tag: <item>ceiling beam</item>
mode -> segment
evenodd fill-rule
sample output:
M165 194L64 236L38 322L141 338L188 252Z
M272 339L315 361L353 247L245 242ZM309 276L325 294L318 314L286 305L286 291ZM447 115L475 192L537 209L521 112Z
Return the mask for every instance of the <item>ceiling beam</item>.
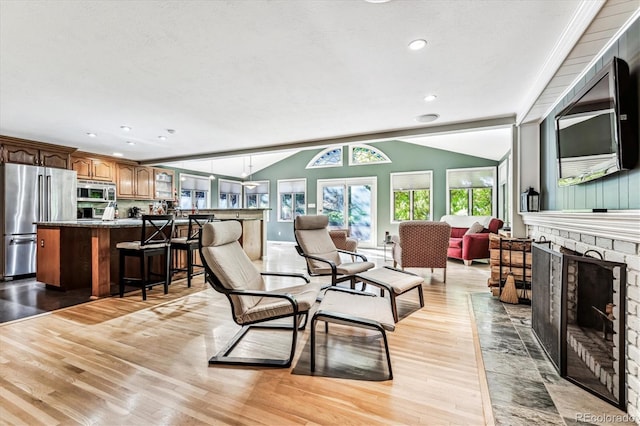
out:
M508 116L434 126L429 126L360 134L330 138L310 140L232 150L211 152L144 160L138 161L142 165L151 165L172 162L238 156L250 154L330 146L398 139L422 136L481 130L511 126L515 124L515 114Z

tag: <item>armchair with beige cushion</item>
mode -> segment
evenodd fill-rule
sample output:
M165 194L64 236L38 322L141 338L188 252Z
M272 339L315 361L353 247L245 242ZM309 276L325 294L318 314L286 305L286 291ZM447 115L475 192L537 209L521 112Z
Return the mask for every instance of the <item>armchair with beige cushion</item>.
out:
M320 286L310 284L306 276L298 273L260 272L245 253L238 241L243 230L239 222L232 221L210 222L205 224L201 231L199 248L202 261L206 272L205 279L215 290L225 295L231 304L231 311L234 321L242 327L226 346L209 360L209 364L222 364L279 367L289 367L295 353L297 338L297 331L305 328L309 311L316 301ZM266 330L290 330L292 334L291 347L287 358L282 359L237 357L230 355L235 347L251 328ZM302 279L305 284L274 289L267 289L263 275L282 277L296 277ZM271 320L289 317L293 321L289 326L281 323L271 324Z
M294 223L294 234L297 245L296 249L299 254L305 258L309 275L330 275L332 279L332 285L349 280L353 288L356 281L355 274L374 268L375 264L368 261L364 255L344 250L338 249L332 240L328 228L328 217L324 215L302 215L296 217ZM357 261L343 262L339 253L351 255Z
M392 253L394 268L397 264L403 269L412 267L421 268L431 268L432 273L435 268L443 268L443 282L446 282L447 252L451 230L450 225L444 222L422 221L406 221L399 224L399 236L392 236Z

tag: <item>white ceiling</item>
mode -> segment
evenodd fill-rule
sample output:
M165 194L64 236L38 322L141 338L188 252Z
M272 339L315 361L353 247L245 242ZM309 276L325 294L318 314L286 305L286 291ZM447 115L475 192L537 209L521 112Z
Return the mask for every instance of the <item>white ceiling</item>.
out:
M175 165L208 171L218 163L233 170L219 174L239 175L240 151L259 151L264 147L327 144L327 139L370 134L373 141L383 132L398 131L416 136L416 128L428 129L468 122L530 114L531 107L555 72L570 49L601 8L604 1L492 0L397 0L377 4L363 0L137 1L0 1L0 134L61 144L100 154L122 153L127 158L142 161L228 152L231 158L201 161L198 166L179 160ZM468 154L500 159L510 145L510 132L503 143L487 149L486 130L470 143L471 133L405 140L460 152L453 141L462 141ZM419 52L406 49L409 41L423 37L428 46ZM428 125L415 122L416 115L439 113L439 119ZM253 155L254 172L262 168L260 156ZM271 152L268 162L292 154ZM439 98L426 104L423 97L433 92ZM133 128L128 132L121 131L122 124Z

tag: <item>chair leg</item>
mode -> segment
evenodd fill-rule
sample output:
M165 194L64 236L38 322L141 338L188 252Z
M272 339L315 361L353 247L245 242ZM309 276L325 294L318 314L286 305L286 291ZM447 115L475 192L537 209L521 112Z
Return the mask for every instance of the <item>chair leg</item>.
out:
M170 247L167 247L166 251L165 260L165 266L164 270L165 274L164 287L164 294L168 294L168 287L171 282L171 252Z
M119 256L119 297L122 298L124 294L125 282L124 283L125 269L125 257L122 251L120 251Z
M188 255L187 256L188 260L187 269L187 278L188 288L192 287L191 286L191 281L193 274L193 263L194 261L193 250L189 249L187 251Z
M446 276L447 270L448 269L444 268L443 273L443 283L446 283Z
M419 297L420 307L424 307L424 298L422 285L420 284L421 285L417 286ZM446 270L445 268L445 272L446 274Z
M142 294L143 300L146 300L147 294L146 296L147 276L145 272L145 256L141 256L139 257L140 261L140 270L141 278L142 290ZM147 268L147 273L150 272L150 267ZM148 267L151 263L150 261L147 263Z
M317 319L315 315L314 315L311 322L310 351L310 371L313 373L315 370L315 357L316 353L315 349L316 343L316 327Z
M394 322L398 323L398 315L397 310L396 299L394 291L390 290L389 293L390 296L390 300Z

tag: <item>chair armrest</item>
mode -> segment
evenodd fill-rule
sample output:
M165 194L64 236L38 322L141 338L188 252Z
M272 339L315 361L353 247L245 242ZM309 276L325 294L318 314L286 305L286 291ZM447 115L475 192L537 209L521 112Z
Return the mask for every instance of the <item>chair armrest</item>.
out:
M375 294L361 291L359 290L352 289L340 287L333 286L327 288L326 291L334 291L350 293L365 296L377 297Z
M367 260L366 256L365 256L362 254L355 252L348 251L346 250L338 249L338 252L353 256L359 257L364 262L368 261Z
M248 296L255 296L276 298L285 299L289 301L293 306L296 313L298 309L297 302L292 294L288 293L275 293L267 291L255 290L234 290L236 289L228 291L227 295Z
M319 257L311 255L304 253L300 247L301 246L296 246L296 249L299 255L303 257L319 261L325 263L329 264L332 270L332 274L334 277L337 276L337 269L336 264L332 261Z
M261 272L261 275L266 276L270 276L291 277L295 277L303 279L306 283L310 283L310 279L305 275L300 273L296 273L276 272Z
M465 260L469 260L485 258L489 258L489 233L478 233L474 234L470 234L463 236L462 253L462 258Z

